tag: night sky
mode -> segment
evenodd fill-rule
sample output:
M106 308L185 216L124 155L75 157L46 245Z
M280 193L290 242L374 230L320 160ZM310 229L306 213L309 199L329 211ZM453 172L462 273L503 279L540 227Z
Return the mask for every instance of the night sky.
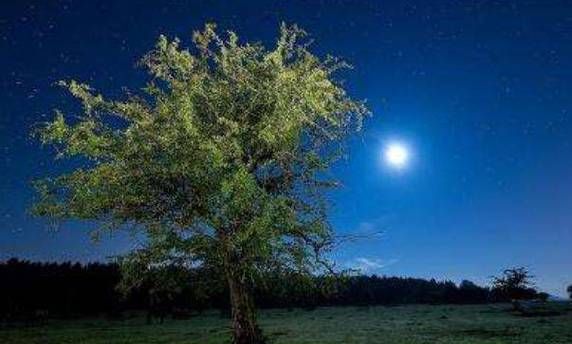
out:
M242 39L274 44L280 21L300 24L315 40L313 51L322 56L327 53L346 58L356 69L342 75L352 96L366 100L374 115L366 122L363 133L348 140L348 158L336 164L332 171L344 185L332 194L331 220L338 233L373 233L382 230L384 235L345 246L333 256L341 267L360 267L369 273L459 280L466 278L482 284L505 267L526 266L536 275L539 288L560 296L572 279L572 7L571 1L317 1L233 2L135 1L27 1L7 0L0 2L0 260L14 256L35 260L103 260L135 245L126 233L118 233L93 244L87 234L90 223L66 223L56 231L48 229L45 221L28 217L27 210L33 196L29 183L34 178L65 169L64 163L53 160L53 152L34 141L29 134L33 124L51 117L54 109L77 109L77 104L52 83L71 78L88 83L108 97L120 97L124 89L139 90L148 76L134 64L152 46L160 33L190 42L191 31L202 27L206 21L215 21L221 29L234 29ZM392 168L383 159L383 148L392 141L407 145L411 159L401 169Z

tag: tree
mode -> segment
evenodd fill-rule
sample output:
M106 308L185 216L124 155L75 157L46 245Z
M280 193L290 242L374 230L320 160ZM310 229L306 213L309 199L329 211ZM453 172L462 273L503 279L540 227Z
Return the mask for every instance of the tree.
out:
M477 285L473 282L468 280L464 280L459 284L458 293L459 303L485 303L489 295L489 291L488 290Z
M536 296L536 292L533 288L533 278L534 278L526 268L522 267L513 268L504 270L501 276L497 277L493 277L493 291L505 298L512 300L515 310L520 310L520 305L519 300L528 299L532 298Z
M130 265L150 267L176 264L214 268L229 289L232 314L234 343L262 343L263 337L256 321L251 291L265 271L274 270L310 273L331 268L322 253L332 248L333 235L325 214L327 203L324 192L338 184L327 175L328 166L341 154L343 137L359 129L367 111L363 103L350 99L334 74L347 65L333 58L320 59L311 53L303 31L295 26L282 25L276 46L268 51L260 44L241 44L235 32L220 37L211 23L193 34L194 49L181 49L179 40L160 37L155 48L140 61L152 76L142 95L127 94L124 100L108 100L87 85L74 81L59 82L83 105L81 113L71 117L57 110L54 120L40 125L36 132L42 143L55 147L58 157L83 161L84 165L60 175L36 181L37 199L32 213L60 220L69 219L91 220L101 224L98 230L129 229L146 234L146 244L122 259L125 270L140 274L140 269L129 269Z
M570 285L567 287L567 291L569 295L570 299L572 299L572 285Z
M551 295L545 292L540 292L538 293L537 294L537 299L541 301L542 302L547 302Z

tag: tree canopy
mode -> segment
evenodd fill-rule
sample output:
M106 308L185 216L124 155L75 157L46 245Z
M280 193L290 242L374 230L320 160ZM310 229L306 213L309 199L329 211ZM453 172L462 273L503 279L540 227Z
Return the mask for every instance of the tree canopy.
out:
M182 48L179 40L161 36L156 45L139 63L150 72L151 79L139 95L127 94L123 100L109 100L85 84L71 80L58 83L82 103L82 111L69 116L58 110L54 119L40 127L37 133L42 142L54 146L59 158L80 158L86 164L67 173L37 181L35 185L39 196L34 209L35 214L54 218L95 220L105 229L130 228L143 231L147 237L146 245L125 258L131 276L139 276L150 265L178 262L190 265L203 265L219 269L228 283L246 287L255 282L258 275L269 269L284 269L306 273L328 266L319 254L332 246L332 232L325 213L326 203L323 191L337 185L326 171L339 154L343 137L359 128L367 111L362 102L351 99L334 74L348 65L334 58L321 59L310 52L305 32L295 26L282 25L275 47L269 51L258 43L241 43L233 31L223 36L217 35L214 24L207 24L204 29L193 34L194 48Z
M533 277L527 268L523 267L514 267L516 268L505 269L501 276L493 277L493 292L496 292L502 298L508 298L513 300L515 308L519 308L520 306L517 301L525 299L531 299L539 296L538 295L537 291L533 288L534 284L533 282L534 276Z

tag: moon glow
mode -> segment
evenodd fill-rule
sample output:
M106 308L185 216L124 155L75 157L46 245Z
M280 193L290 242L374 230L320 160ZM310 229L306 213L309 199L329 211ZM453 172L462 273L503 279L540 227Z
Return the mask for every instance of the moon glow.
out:
M408 150L404 145L397 143L392 143L386 147L384 152L384 156L386 163L393 167L398 168L403 168L407 163L409 158L409 154Z

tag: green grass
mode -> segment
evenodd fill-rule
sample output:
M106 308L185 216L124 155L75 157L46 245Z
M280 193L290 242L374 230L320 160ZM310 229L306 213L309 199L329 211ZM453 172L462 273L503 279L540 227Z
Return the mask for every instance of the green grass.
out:
M528 344L537 343L572 344L572 310L569 305L555 305L566 312L561 315L526 317L512 315L507 309L508 305L476 306L425 306L373 307L345 307L323 308L312 311L296 310L289 312L285 310L269 310L261 312L260 319L263 328L271 343L314 343L355 343L416 344L426 343L477 344L509 343ZM69 321L51 321L44 326L4 328L0 330L0 343L29 344L56 344L72 343L76 344L131 343L149 344L154 343L229 343L229 321L213 313L186 320L169 320L162 324L146 325L143 317L119 321L108 321L100 319Z

